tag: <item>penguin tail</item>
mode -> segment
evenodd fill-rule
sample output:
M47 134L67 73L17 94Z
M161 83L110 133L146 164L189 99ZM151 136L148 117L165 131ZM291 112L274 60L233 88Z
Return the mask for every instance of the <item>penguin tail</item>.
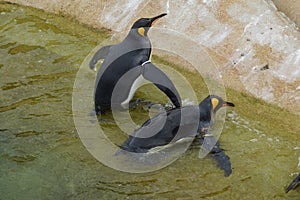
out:
M136 152L135 149L136 148L131 147L127 142L126 140L122 145L116 145L119 147L118 151L113 155L116 156L123 155L127 153L134 152L132 153Z
M123 145L117 145L119 148L115 154L113 155L116 156L123 155L129 151L130 153L130 150L127 145L121 144Z

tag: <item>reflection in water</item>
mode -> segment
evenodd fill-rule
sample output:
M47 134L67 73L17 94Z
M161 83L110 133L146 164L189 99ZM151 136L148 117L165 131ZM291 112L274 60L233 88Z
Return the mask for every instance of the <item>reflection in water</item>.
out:
M177 198L196 199L284 199L298 199L300 190L293 191L286 195L284 190L293 178L290 174L297 171L297 159L300 153L299 148L300 118L285 111L243 94L228 90L228 99L236 104L236 108L228 113L224 130L220 140L222 147L231 158L233 173L226 179L210 158L198 159L199 146L194 146L175 162L161 170L145 174L132 174L116 171L101 164L90 155L79 139L73 121L71 99L75 75L85 56L105 37L106 33L95 33L67 20L43 13L38 11L12 5L0 4L0 93L0 191L2 199L142 199L173 199ZM200 99L208 94L202 82L190 72L182 71L182 74L189 78L196 89ZM122 139L115 124L107 123L105 127L106 134L120 142ZM144 110L134 110L142 117L137 117L136 123L142 123L148 117ZM92 71L89 76L93 79L94 75ZM157 63L163 62L156 57ZM151 92L143 95L151 96Z

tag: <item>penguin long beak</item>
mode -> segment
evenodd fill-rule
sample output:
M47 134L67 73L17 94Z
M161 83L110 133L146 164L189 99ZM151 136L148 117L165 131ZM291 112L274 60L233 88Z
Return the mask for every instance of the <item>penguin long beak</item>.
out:
M233 103L229 102L224 102L222 105L222 107L230 106L231 107L235 107L235 105Z
M167 15L168 14L164 13L162 14L152 18L150 18L151 22L151 26L152 26L161 18Z

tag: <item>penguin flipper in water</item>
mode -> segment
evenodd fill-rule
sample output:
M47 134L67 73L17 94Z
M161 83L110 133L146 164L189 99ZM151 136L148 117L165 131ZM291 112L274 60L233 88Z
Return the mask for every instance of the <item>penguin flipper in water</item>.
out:
M224 171L224 175L225 177L229 176L232 172L230 157L226 155L225 151L221 148L220 149L220 144L213 135L203 136L205 137L201 137L200 142L200 143L204 149L210 151L210 154L209 154L212 159L216 161L217 165L220 169Z
M170 80L166 74L154 65L149 61L143 65L144 69L143 70L143 77L147 80L151 82L159 89L168 96L169 99L171 100L175 107L180 107L181 105L181 99L179 94L171 80Z
M109 52L111 45L107 45L109 46L105 46L98 50L94 55L89 64L90 69L96 71L96 66L95 66L99 60L104 59L105 59Z
M291 190L296 189L300 184L300 172L299 174L292 182L286 189L286 193L287 193Z

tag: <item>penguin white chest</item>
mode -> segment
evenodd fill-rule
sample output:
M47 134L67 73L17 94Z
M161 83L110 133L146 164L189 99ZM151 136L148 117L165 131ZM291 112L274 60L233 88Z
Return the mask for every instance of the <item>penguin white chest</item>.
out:
M133 97L137 89L141 86L144 81L146 81L142 75L140 75L133 83L130 89L127 99L122 102L121 105L122 107L126 107L126 106L130 101Z

